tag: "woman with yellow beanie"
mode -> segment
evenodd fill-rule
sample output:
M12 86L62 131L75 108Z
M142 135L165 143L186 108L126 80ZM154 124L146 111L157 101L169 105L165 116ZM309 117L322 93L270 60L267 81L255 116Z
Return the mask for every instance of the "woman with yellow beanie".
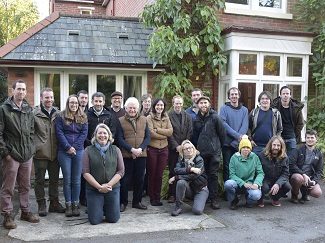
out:
M236 153L231 157L229 167L229 179L225 183L225 190L227 194L228 201L230 202L230 209L236 209L239 201L238 194L245 194L246 198L246 207L252 207L254 203L261 198L261 186L264 178L264 174L261 163L258 156L252 152L252 145L247 135L243 135L243 136L239 144L239 152Z

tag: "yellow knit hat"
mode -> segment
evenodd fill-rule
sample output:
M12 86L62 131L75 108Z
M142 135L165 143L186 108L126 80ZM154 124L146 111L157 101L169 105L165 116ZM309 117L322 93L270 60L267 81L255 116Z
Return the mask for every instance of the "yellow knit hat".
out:
M241 140L239 144L239 153L243 147L247 147L251 149L249 150L252 150L252 145L250 141L251 140L249 140L247 135L243 135Z

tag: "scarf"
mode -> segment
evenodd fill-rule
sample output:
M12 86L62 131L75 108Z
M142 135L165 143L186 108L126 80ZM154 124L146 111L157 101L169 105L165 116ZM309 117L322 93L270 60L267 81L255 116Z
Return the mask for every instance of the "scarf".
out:
M99 151L102 158L104 159L105 157L106 152L108 149L110 145L110 142L109 142L105 145L103 146L98 143L99 142L95 142L95 146L98 150Z

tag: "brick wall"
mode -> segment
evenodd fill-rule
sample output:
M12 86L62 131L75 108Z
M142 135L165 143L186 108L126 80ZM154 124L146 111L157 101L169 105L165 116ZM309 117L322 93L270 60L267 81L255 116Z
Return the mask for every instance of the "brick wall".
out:
M66 2L56 2L55 1L54 6L52 11L61 12L59 13L76 14L80 14L81 9L77 8L80 7L91 7L96 9L92 10L92 15L101 16L105 16L106 14L106 8L101 6L102 5L90 4L84 3Z
M32 107L33 105L34 107L34 68L8 68L8 93L10 97L12 94L12 86L15 81L19 79L23 80L26 82L27 90L27 94L26 99Z
M153 2L153 0L131 0L133 1L127 0L111 0L108 5L107 8L107 15L112 15L113 13L113 2L115 2L115 16L134 17L138 17L141 12L146 4L149 3Z

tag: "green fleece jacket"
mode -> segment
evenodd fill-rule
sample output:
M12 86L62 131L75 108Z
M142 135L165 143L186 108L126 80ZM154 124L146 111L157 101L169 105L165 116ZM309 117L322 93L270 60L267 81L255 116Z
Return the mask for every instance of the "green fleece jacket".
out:
M264 178L264 174L261 163L259 158L255 153L251 152L248 157L247 159L243 158L239 152L236 152L231 158L229 166L229 178L235 181L240 187L244 185L245 183L256 184L262 187L262 183Z

